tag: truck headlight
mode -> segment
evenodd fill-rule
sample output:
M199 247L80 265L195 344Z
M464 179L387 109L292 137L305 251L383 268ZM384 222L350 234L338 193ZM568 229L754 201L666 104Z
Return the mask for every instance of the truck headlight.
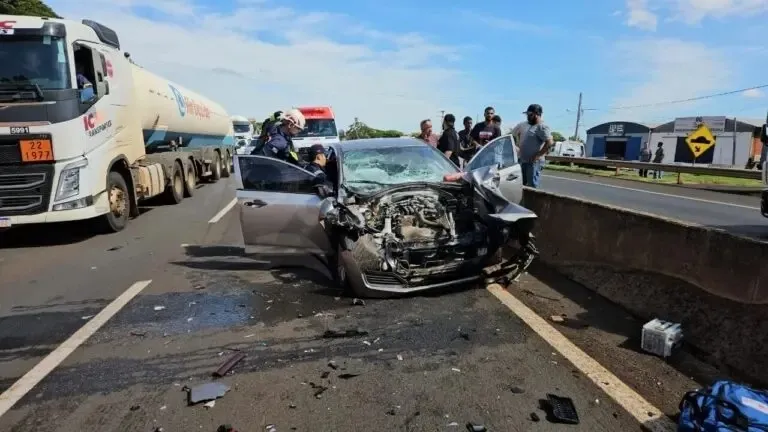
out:
M78 195L80 192L80 170L88 165L87 159L83 159L71 163L65 166L60 174L56 192L55 201L59 201L65 199Z

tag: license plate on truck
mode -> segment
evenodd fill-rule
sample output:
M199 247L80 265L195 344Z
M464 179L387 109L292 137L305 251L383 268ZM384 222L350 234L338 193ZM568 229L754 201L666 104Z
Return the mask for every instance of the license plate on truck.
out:
M0 217L0 229L5 228L10 228L12 224L10 218L6 217Z

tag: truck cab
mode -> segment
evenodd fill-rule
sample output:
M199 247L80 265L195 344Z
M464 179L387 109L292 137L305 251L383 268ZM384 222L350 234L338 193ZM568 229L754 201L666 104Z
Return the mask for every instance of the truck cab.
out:
M232 122L234 134L234 138L235 142L244 141L248 144L254 137L254 127L252 123L246 117L242 116L232 116Z
M298 107L297 109L304 115L306 122L305 128L297 135L293 139L294 145L301 156L305 157L309 147L315 144L321 144L325 146L340 142L340 140L333 111L331 107L323 106L318 107Z
M94 171L84 169L95 163L107 164L116 154L116 148L102 145L117 133L114 123L130 100L130 88L113 77L115 69L127 61L119 51L116 33L87 19L80 23L53 19L0 15L0 227L16 223L36 223L88 218L104 213L110 207L104 194L95 194L94 188L104 190L105 178L95 178ZM144 152L142 147L117 151L136 155Z

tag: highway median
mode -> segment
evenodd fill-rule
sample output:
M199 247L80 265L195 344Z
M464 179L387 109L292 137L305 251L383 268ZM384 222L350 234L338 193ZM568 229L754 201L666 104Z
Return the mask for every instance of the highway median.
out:
M764 318L768 311L768 269L764 264L768 258L768 243L727 233L723 231L649 214L526 188L524 195L524 205L540 215L535 233L544 264L625 308L639 317L648 320L656 318L682 323L687 343L706 354L716 366L731 368L752 379L768 384L768 373L765 360L768 356L768 345L764 344L762 335L768 331L768 322Z

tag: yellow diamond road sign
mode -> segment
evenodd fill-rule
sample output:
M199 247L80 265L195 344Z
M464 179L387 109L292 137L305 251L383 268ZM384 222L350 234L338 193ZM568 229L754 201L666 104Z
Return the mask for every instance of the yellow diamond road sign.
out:
M686 142L696 159L707 150L715 145L715 138L709 129L705 124L701 124L697 129L686 138Z

